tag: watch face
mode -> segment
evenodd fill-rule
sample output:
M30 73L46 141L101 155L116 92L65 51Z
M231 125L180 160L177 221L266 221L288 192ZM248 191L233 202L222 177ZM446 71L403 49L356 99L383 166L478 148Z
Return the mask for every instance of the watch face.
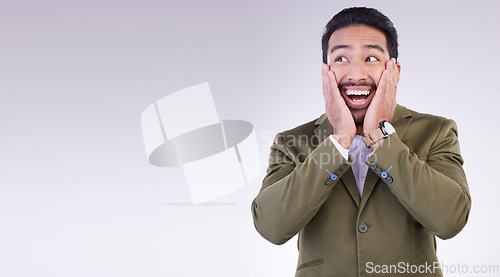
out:
M395 132L395 130L393 126L388 122L384 122L384 126L385 132L389 135Z

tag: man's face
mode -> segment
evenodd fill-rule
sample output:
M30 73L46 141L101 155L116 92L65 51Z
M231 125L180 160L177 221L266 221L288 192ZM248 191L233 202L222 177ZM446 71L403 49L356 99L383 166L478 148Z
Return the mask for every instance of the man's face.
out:
M331 35L329 40L327 57L330 70L334 72L338 83L340 92L352 114L356 125L362 126L366 112L374 96L382 74L385 69L385 65L390 59L385 35L381 32L371 27L361 25L345 27L337 30Z

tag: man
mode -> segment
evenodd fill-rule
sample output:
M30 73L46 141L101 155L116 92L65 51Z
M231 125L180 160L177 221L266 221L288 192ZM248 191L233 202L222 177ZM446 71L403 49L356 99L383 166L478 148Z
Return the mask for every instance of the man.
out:
M323 91L326 112L317 119L277 135L271 148L269 167L260 192L252 204L254 224L261 235L272 243L282 244L298 233L299 258L295 276L371 276L376 273L385 276L442 276L436 255L435 236L445 239L455 236L466 224L471 205L471 201L458 142L456 124L451 120L410 110L395 103L401 67L397 60L397 33L391 21L377 10L368 8L348 8L335 15L327 25L323 38Z

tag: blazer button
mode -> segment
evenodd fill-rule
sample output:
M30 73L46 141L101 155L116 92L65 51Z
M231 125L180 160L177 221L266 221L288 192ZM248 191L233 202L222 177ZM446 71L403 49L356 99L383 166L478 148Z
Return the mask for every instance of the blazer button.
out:
M342 164L340 168L341 171L344 171L347 167L347 165L346 164Z
M330 185L334 182L333 181L331 178L327 178L325 181L325 185L329 186Z
M374 170L377 168L377 164L374 162L373 161L370 165L370 168Z
M335 175L339 176L340 174L341 176L342 172L341 170L337 170L335 173Z
M366 233L368 231L368 227L367 224L363 223L361 223L360 225L359 223L358 229L360 233Z
M379 167L378 166L375 170L375 171L377 174L381 174L382 173L382 169Z
M387 176L386 180L389 184L392 183L393 183L393 178L391 176Z

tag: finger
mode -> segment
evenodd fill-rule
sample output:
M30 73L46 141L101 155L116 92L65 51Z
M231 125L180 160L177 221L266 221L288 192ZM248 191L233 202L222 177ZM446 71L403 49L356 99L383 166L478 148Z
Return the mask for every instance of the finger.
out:
M382 72L377 89L377 91L386 89L387 81L387 76L390 72L390 62L389 60L386 64L386 67L384 71Z
M394 71L393 78L394 86L397 90L397 88L399 77L399 73L400 71L398 69L398 64L396 60L396 59L393 58L394 66Z
M329 66L325 64L324 63L323 70L323 93L326 107L328 107L335 104L337 101L335 97L335 94L334 90L336 86L337 85L332 85L332 83L335 84L335 78L333 78L333 83L332 80L332 76L333 72L331 72Z
M382 73L377 87L377 91L381 90L381 91L386 89L387 83L387 75L390 74L391 70L392 59L388 61L387 61L385 65L385 69Z
M377 88L377 93L375 94L375 98L382 98L382 99L387 97L387 91L389 83L390 70L388 69L387 69L382 72L382 75Z
M389 98L391 97L393 93L392 94L393 82L393 78L395 70L394 71L395 66L394 62L394 58L391 58L388 65L388 71L386 77L386 86L385 84L386 97Z
M330 68L327 64L323 64L322 69L323 92L324 97L326 105L333 104L337 105L341 103L346 103L342 97L338 88L338 84L336 78L336 76L334 72L330 70Z
M374 100L377 99L377 101L383 101L384 103L392 105L395 101L396 96L397 72L396 68L393 57L391 60L387 62L386 66L386 70L383 71L377 90L377 94L375 96Z
M330 88L327 71L328 73L329 69L328 65L327 65L323 63L322 66L322 77L323 95L326 103L330 102L331 97L329 92Z
M390 59L390 60L386 62L385 70L386 68L386 70L390 70L392 65L392 59Z
M390 80L389 87L394 96L392 97L395 97L396 91L397 90L398 78L399 71L397 69L397 63L395 58L393 58L391 59L392 63L392 68L390 76Z
M338 87L335 75L330 69L328 65L324 64L323 63L322 70L322 77L324 93L328 93L330 96L335 95L335 90L338 90Z
M335 92L335 90L338 90L338 86L334 72L330 71L327 72L328 77L329 85L332 90L332 92Z
M386 64L386 70L383 71L381 78L379 82L379 87L384 90L386 91L388 90L389 95L386 96L392 96L390 95L395 94L396 84L397 84L398 72L396 66L396 60L392 57Z
M336 78L336 76L333 71L328 71L328 76L329 84L331 95L334 100L334 101L338 101L339 103L343 103L344 101L341 95L339 90L338 85Z

